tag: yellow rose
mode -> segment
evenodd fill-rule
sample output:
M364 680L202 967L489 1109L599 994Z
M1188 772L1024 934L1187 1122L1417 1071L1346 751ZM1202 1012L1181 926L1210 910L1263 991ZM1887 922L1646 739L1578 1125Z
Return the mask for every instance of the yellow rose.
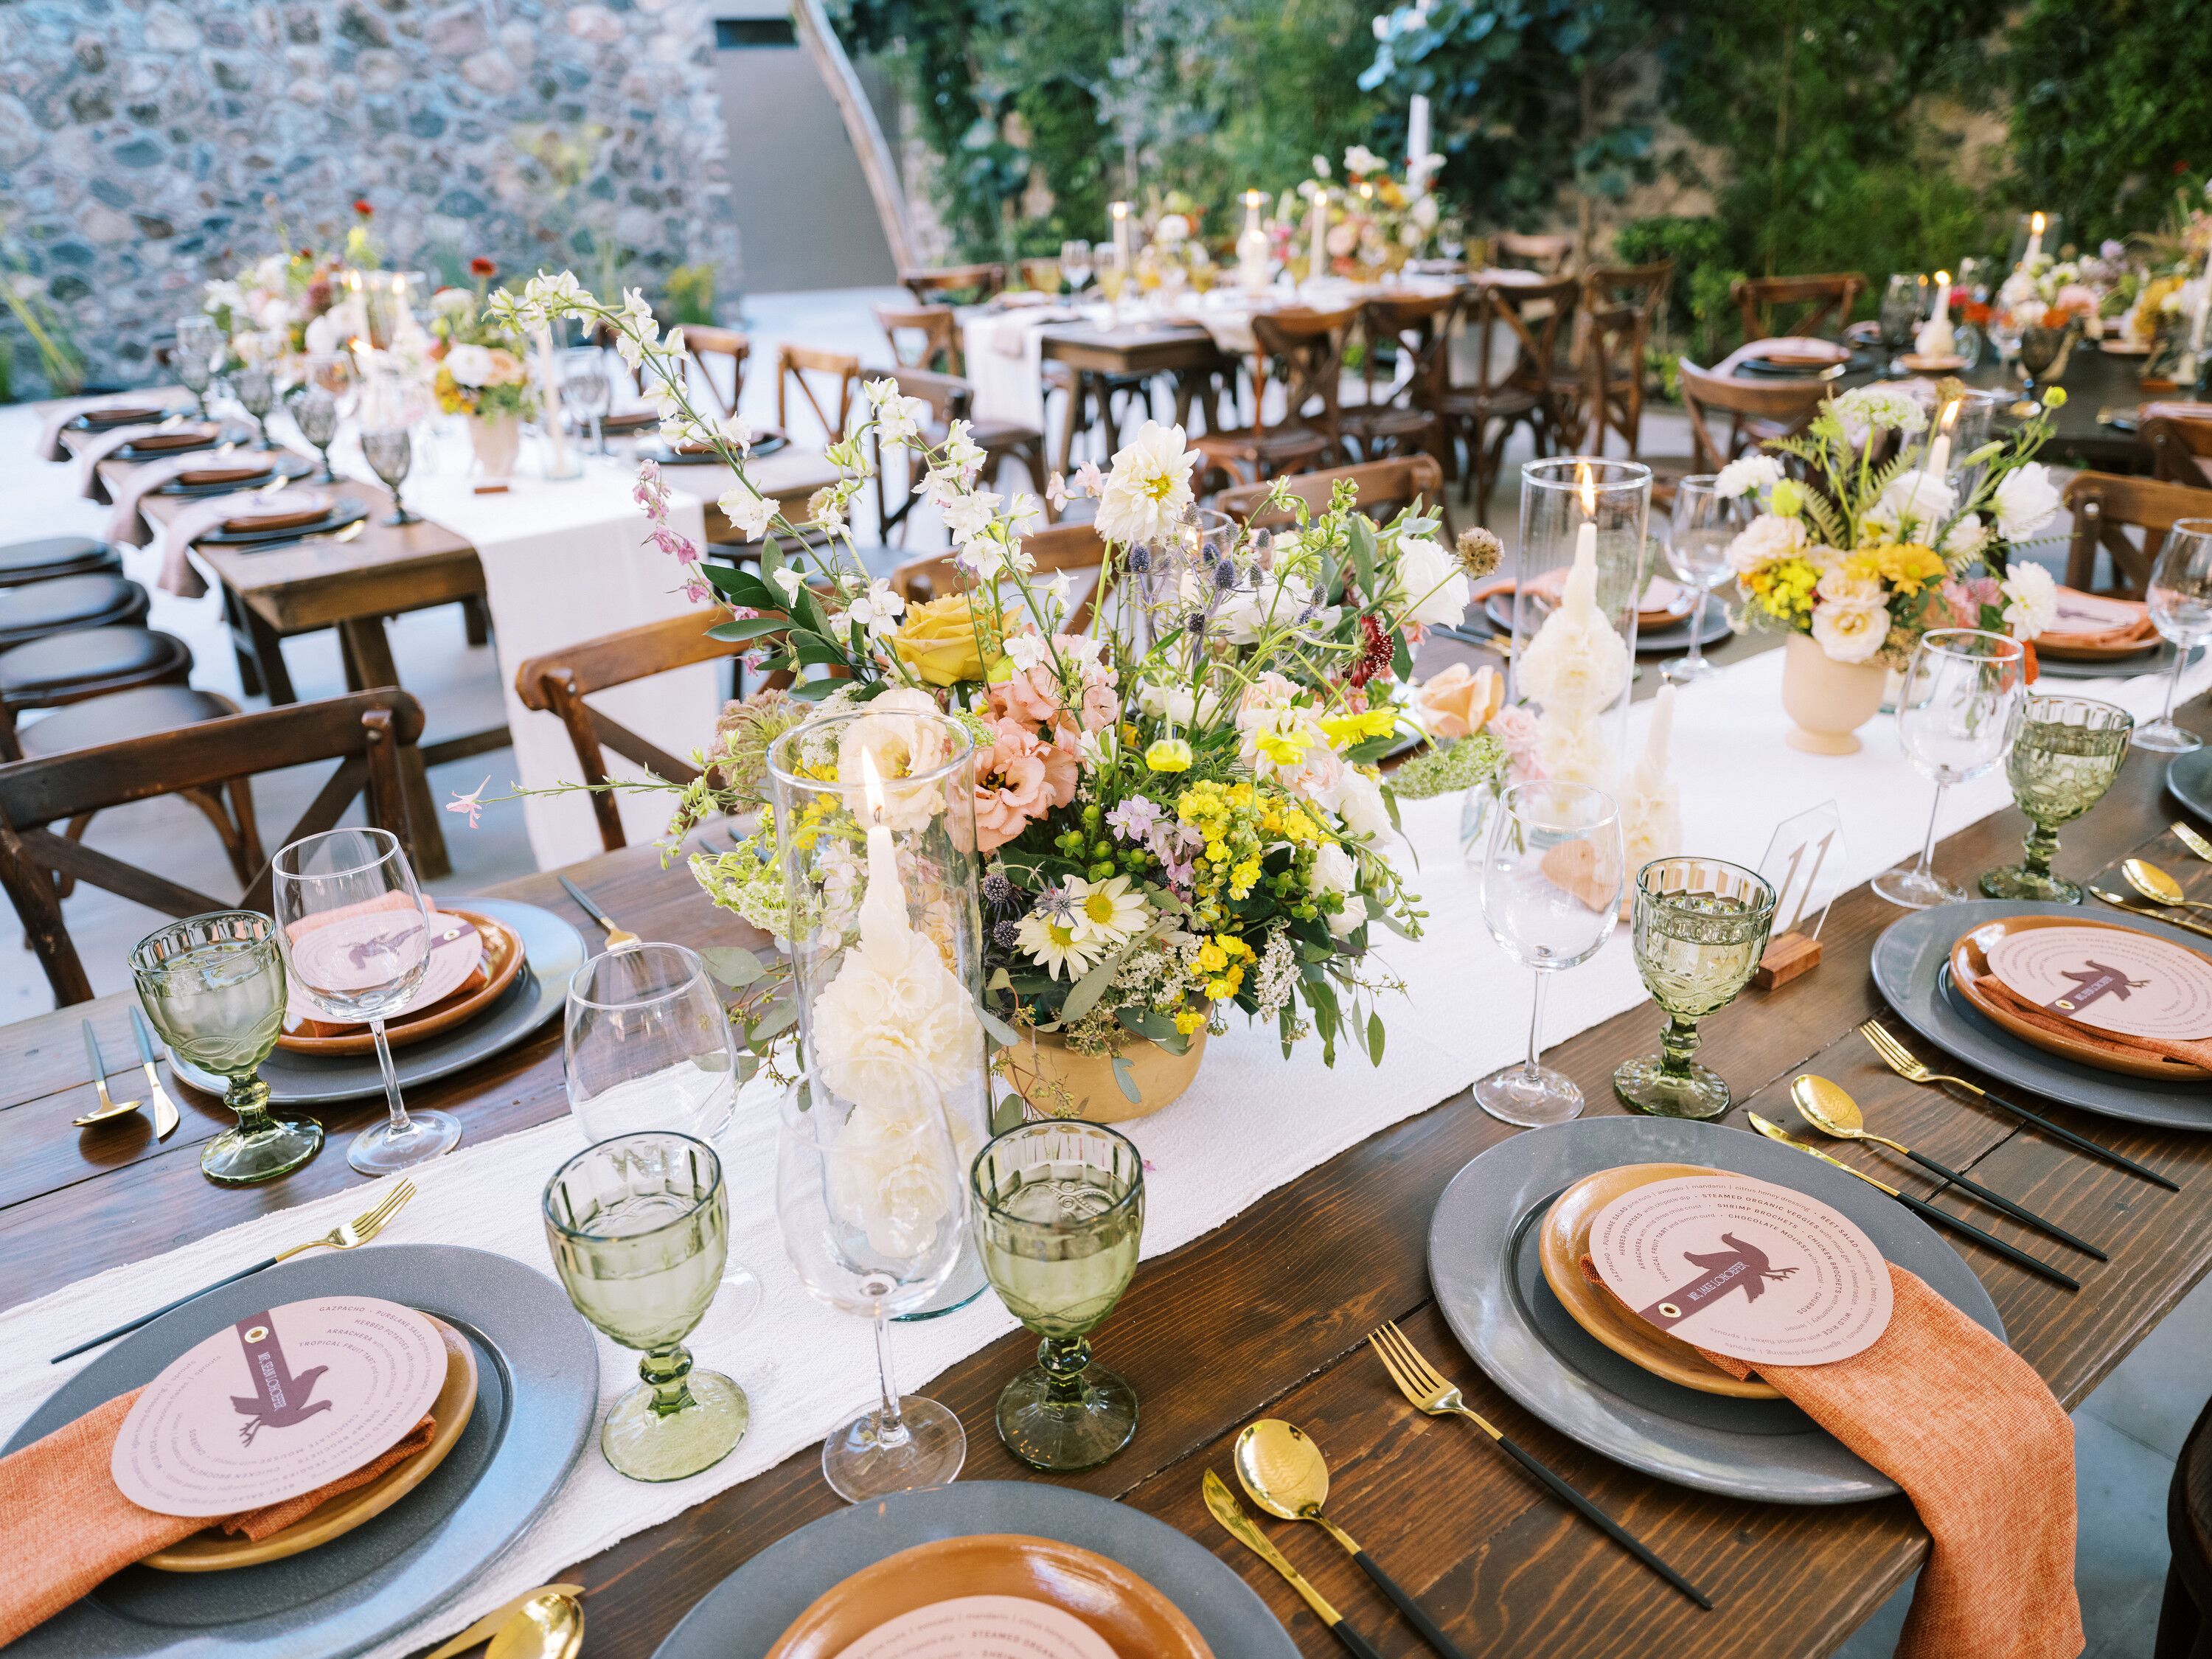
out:
M1149 769L1157 773L1176 773L1188 769L1194 759L1191 744L1181 738L1161 738L1154 741L1147 749L1145 758Z
M955 593L908 608L891 642L897 655L927 684L948 687L958 682L985 680L989 667L978 641L979 631L990 634L994 661L1000 653L994 649L1005 629L1003 618L994 634L988 612L971 613L967 594Z
M1471 671L1463 665L1455 664L1413 689L1413 699L1430 737L1440 741L1468 737L1481 730L1504 704L1504 683L1490 665Z

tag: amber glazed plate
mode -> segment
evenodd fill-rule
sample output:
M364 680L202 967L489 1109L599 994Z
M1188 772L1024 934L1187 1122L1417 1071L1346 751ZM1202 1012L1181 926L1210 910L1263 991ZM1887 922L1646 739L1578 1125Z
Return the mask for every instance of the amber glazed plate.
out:
M251 532L286 529L319 522L330 516L332 501L328 492L321 490L289 490L240 509L223 520L222 528L234 532Z
M2037 655L2056 660L2094 662L2120 659L2156 651L2163 641L2154 630L2147 637L2135 641L2099 645L2070 645L2040 635L2034 641Z
M1729 1175L1732 1172L1680 1164L1652 1164L1622 1166L1592 1173L1563 1190L1547 1214L1538 1238L1540 1260L1547 1283L1575 1322L1605 1346L1661 1378L1701 1392L1747 1400L1778 1400L1780 1392L1761 1381L1736 1379L1706 1360L1691 1344L1649 1326L1601 1287L1589 1283L1580 1270L1593 1220L1607 1205L1624 1193L1656 1182L1680 1177Z
M1976 1012L2011 1035L2043 1050L2097 1069L2171 1084L2191 1084L2212 1079L2212 1071L2160 1055L2133 1060L2117 1055L2103 1047L2044 1029L2022 1019L1990 997L1985 981L1992 976L1985 952L2008 934L2048 927L2115 927L2122 924L2100 918L2022 915L1990 921L1960 938L1953 946L1949 961L1953 984Z
M437 1422L433 1439L422 1451L397 1465L374 1480L331 1498L300 1521L258 1541L211 1528L145 1559L141 1565L170 1572L213 1572L264 1564L301 1553L350 1532L386 1510L419 1486L440 1465L459 1441L472 1414L479 1382L477 1365L468 1339L442 1322L428 1315L447 1347L447 1378L430 1409Z
M386 1038L395 1050L453 1028L491 1006L515 977L524 961L524 945L514 931L489 915L459 906L441 906L441 913L466 920L477 927L484 945L486 980L477 989L448 996L421 1012L405 1013L386 1023ZM280 1035L276 1047L297 1054L336 1056L374 1053L374 1035L366 1024L329 1036Z
M880 1625L924 1607L963 1595L1012 1595L1043 1602L1076 1617L1103 1638L1121 1659L1212 1659L1212 1650L1183 1613L1152 1585L1111 1559L1055 1540L991 1533L939 1540L896 1553L849 1577L817 1599L779 1638L766 1659L831 1659Z

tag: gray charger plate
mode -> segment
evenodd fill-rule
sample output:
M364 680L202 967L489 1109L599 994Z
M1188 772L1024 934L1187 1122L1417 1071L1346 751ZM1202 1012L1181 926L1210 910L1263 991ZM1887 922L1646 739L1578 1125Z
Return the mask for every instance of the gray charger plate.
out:
M1872 956L1872 973L1879 990L1897 1014L1931 1044L2004 1084L2085 1110L2135 1122L2203 1132L2212 1131L2212 1085L2166 1085L2078 1064L2021 1041L1979 1014L1950 984L1949 954L1958 938L1989 920L2015 914L2063 915L2149 934L2202 953L2207 946L2200 936L2109 907L2008 901L1973 901L1913 913L1892 924L1877 939Z
M1439 1305L1462 1346L1488 1376L1525 1407L1571 1437L1635 1469L1688 1486L1759 1501L1807 1504L1841 1504L1889 1496L1899 1489L1787 1401L1746 1401L1705 1394L1664 1381L1608 1350L1576 1324L1543 1278L1539 1252L1540 1224L1559 1192L1587 1175L1622 1165L1668 1161L1725 1170L1789 1187L1828 1203L1861 1226L1887 1260L1912 1272L1967 1316L2002 1339L2003 1325L1974 1272L1929 1224L1872 1187L1801 1152L1747 1131L1682 1121L1636 1117L1584 1119L1519 1133L1474 1158L1456 1175L1437 1203L1429 1233L1429 1272Z
M2167 791L2189 811L2208 823L2212 823L2212 746L2174 757L2167 765L2165 780Z
M760 1659L814 1599L856 1572L893 1553L927 1542L973 1534L1006 1533L1051 1538L1109 1557L1133 1571L1172 1601L1197 1627L1218 1659L1297 1659L1298 1648L1240 1575L1203 1546L1141 1510L1083 1492L1033 1481L979 1481L908 1493L838 1510L793 1532L750 1559L698 1602L657 1649L653 1659Z
M353 1531L297 1557L222 1572L182 1575L131 1566L9 1648L10 1659L126 1659L159 1653L171 1659L333 1659L369 1649L418 1621L471 1583L543 1510L588 1442L597 1416L598 1359L594 1337L554 1281L507 1256L458 1247L393 1243L301 1259L214 1291L108 1347L57 1389L3 1449L11 1452L153 1376L210 1333L269 1305L324 1295L373 1294L434 1315L462 1332L474 1346L481 1380L471 1421L447 1459L407 1498Z
M2134 678L2172 672L2176 647L2162 639L2157 645L2129 656L2098 661L2066 661L2039 653L2037 659L2039 678L2082 680Z
M583 937L566 921L540 907L510 900L453 897L453 902L483 911L513 927L523 940L526 963L491 1007L468 1021L425 1040L392 1050L394 1066L402 1089L454 1073L522 1040L563 1010L569 978L586 957ZM313 1106L382 1094L383 1082L374 1054L336 1057L304 1055L278 1048L262 1064L259 1075L270 1089L270 1103ZM172 1050L168 1063L178 1079L219 1099L225 1091L222 1080L179 1059Z
M329 511L318 520L284 526L250 531L231 531L217 527L197 538L196 544L249 548L296 541L341 529L369 517L370 507L358 496L343 495L336 499Z

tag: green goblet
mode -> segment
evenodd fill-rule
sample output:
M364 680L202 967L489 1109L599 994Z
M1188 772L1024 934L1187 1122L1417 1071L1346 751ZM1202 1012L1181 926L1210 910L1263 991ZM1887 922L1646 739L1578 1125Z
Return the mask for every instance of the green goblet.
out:
M267 1109L269 1089L256 1074L280 1035L286 1006L286 980L274 921L265 915L240 910L211 913L167 924L139 941L129 960L141 1002L150 1021L177 1059L226 1079L225 1103L240 1121L210 1140L200 1157L203 1173L220 1184L251 1185L280 1176L311 1160L323 1143L323 1126L313 1119L275 1116Z
M750 1401L732 1378L695 1368L683 1341L702 1319L720 1284L728 1251L728 1200L719 1158L707 1144L679 1133L655 1131L615 1137L578 1153L553 1175L544 1193L543 1219L556 1270L577 1310L617 1344L641 1352L641 1383L615 1402L601 1431L600 1447L610 1465L628 1478L654 1482L680 1479L716 1464L738 1443L749 1425Z
M2082 903L2085 891L2079 884L2051 873L2051 860L2059 847L2057 828L2084 814L2106 793L2130 749L2134 724L2131 714L2111 703L2075 696L2031 696L2006 767L2017 804L2032 824L2021 863L1989 870L1979 878L1979 890L1986 897Z
M1020 1126L995 1138L978 1154L970 1173L975 1236L988 1278L1009 1310L1041 1340L1038 1364L1013 1377L998 1399L995 1416L1000 1439L1017 1458L1036 1468L1063 1472L1091 1468L1111 1458L1133 1437L1139 1410L1134 1390L1124 1378L1091 1363L1088 1335L1104 1320L1127 1287L1139 1259L1144 1208L1142 1160L1134 1145L1114 1130L1086 1122L1056 1120Z
M1704 1120L1719 1117L1732 1103L1728 1085L1717 1073L1691 1059L1699 1040L1696 1022L1728 1005L1749 981L1765 948L1777 897L1775 889L1753 872L1719 860L1684 856L1652 860L1639 872L1632 910L1633 951L1640 976L1669 1019L1660 1054L1626 1061L1614 1073L1615 1091L1626 1105L1651 1115Z

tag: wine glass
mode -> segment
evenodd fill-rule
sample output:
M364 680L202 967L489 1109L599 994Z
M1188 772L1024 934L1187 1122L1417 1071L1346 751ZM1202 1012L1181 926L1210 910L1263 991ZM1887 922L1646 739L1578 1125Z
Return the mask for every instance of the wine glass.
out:
M1541 1012L1548 975L1584 962L1609 939L1618 917L1626 854L1618 809L1613 797L1588 785L1539 780L1509 786L1498 800L1479 878L1485 919L1492 935L1508 955L1536 974L1527 1060L1492 1073L1474 1085L1474 1097L1486 1112L1505 1122L1532 1127L1578 1116L1585 1101L1572 1079L1540 1065Z
M1698 599L1692 619L1691 647L1686 656L1668 661L1662 672L1664 680L1686 684L1714 672L1717 665L1702 657L1703 627L1711 593L1734 574L1728 551L1741 524L1738 501L1717 493L1717 475L1698 475L1680 479L1672 509L1671 532L1664 544L1665 561L1677 580L1695 591Z
M1037 1364L1018 1374L999 1395L994 1415L1001 1440L1016 1458L1033 1468L1060 1473L1087 1469L1106 1462L1129 1443L1138 1425L1139 1407L1134 1389L1121 1376L1091 1364L1089 1334L1106 1318L1131 1280L1139 1259L1144 1210L1143 1159L1133 1144L1112 1128L1081 1121L1054 1120L1018 1126L987 1144L969 1176L977 1241L989 1279L1009 1310L1040 1339Z
M679 945L646 942L588 958L571 976L565 1012L563 1052L567 1091L573 1115L595 1143L647 1131L668 1131L714 1144L734 1115L737 1058L727 1016L700 957ZM725 1274L735 1318L747 1318L758 1306L762 1287L757 1275L741 1264Z
M222 331L212 319L202 313L179 318L175 329L175 347L172 365L180 383L195 395L201 420L209 418L206 393L213 380L215 364L225 344Z
M549 1181L543 1199L543 1220L556 1273L580 1314L617 1344L641 1352L641 1382L614 1403L601 1429L600 1447L610 1466L628 1478L651 1482L681 1479L716 1464L740 1443L749 1425L750 1403L742 1388L722 1373L696 1369L684 1342L714 1302L727 1254L730 1207L720 1160L711 1147L688 1135L656 1130L602 1141L570 1158Z
M1921 273L1899 273L1890 276L1877 313L1881 343L1893 353L1910 349L1928 306L1929 278Z
M594 453L608 454L601 421L611 406L612 389L603 353L596 347L588 346L564 350L560 360L562 401L590 422Z
M337 399L326 387L310 379L295 398L291 412L302 437L317 450L322 462L318 478L325 483L337 482L337 477L331 465L328 450L337 434L340 413Z
M1614 1091L1626 1105L1651 1115L1699 1120L1717 1118L1728 1110L1732 1097L1723 1079L1691 1058L1698 1043L1698 1021L1727 1006L1748 984L1765 949L1778 896L1772 886L1751 870L1708 857L1668 857L1647 863L1638 876L1632 909L1633 950L1639 976L1669 1018L1659 1054L1632 1060L1616 1068Z
M421 521L406 509L399 489L411 469L413 455L411 430L408 427L380 428L365 425L360 437L364 456L374 472L392 492L394 513L381 522L396 527Z
M965 1183L939 1091L928 1072L888 1054L852 1069L866 1078L867 1099L841 1097L817 1073L802 1073L781 1102L775 1200L787 1253L806 1290L830 1306L873 1320L879 1373L879 1403L830 1432L821 1454L825 1480L840 1496L853 1503L951 1482L964 1463L966 1440L957 1415L933 1401L898 1393L890 1350L891 1317L926 1306L958 1263L966 1235Z
M324 1128L312 1118L277 1117L268 1111L269 1088L257 1075L258 1067L273 1049L286 1013L287 989L276 926L269 917L250 910L215 912L167 924L141 939L129 957L135 986L147 1016L172 1052L185 1063L226 1079L225 1104L240 1121L207 1143L199 1159L203 1173L219 1184L246 1186L280 1176L309 1162L323 1144Z
M2175 520L2154 564L2147 589L2148 615L2158 630L2172 646L2176 653L2163 714L2158 720L2136 729L2134 745L2165 753L2187 752L2202 746L2199 738L2179 726L2172 718L2180 680L2195 648L2212 636L2212 518L2190 518Z
M1090 280L1092 273L1092 247L1087 240L1081 239L1069 239L1061 244L1058 261L1060 274L1072 295L1079 294Z
M2016 803L2032 823L2022 863L1990 870L1980 878L1979 889L1986 897L2082 903L2085 896L2080 884L2051 874L2051 861L2059 845L2056 828L2084 814L2107 792L2128 752L2134 722L2131 714L2111 703L2077 696L2038 696L2027 697L2018 735L2007 758L2007 770Z
M404 852L390 830L343 829L301 838L280 849L271 865L273 904L292 989L319 1017L336 1023L369 1024L387 1096L388 1121L362 1131L349 1146L348 1162L363 1173L383 1174L405 1169L447 1152L461 1137L461 1125L447 1113L427 1110L410 1115L403 1102L386 1031L386 1018L407 1006L421 983L430 951L427 908Z
M256 422L258 431L257 448L265 452L275 448L267 434L266 417L275 402L276 387L273 370L264 363L249 363L239 369L232 378L231 389L239 404Z
M2024 691L2024 647L2011 637L1976 629L1932 629L1922 635L1906 669L1895 707L1901 744L1916 769L1936 782L1936 791L1921 853L1916 863L1894 866L1873 879L1873 890L1889 902L1911 908L1925 908L1966 899L1966 890L1936 875L1931 864L1942 793L1950 784L1978 778L2003 760L2016 732Z

